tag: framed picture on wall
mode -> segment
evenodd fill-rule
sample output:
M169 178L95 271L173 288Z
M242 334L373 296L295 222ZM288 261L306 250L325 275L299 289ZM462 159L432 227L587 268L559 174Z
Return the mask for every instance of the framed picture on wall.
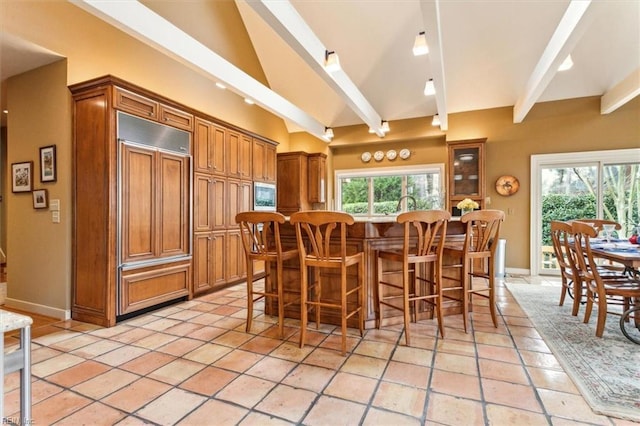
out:
M40 209L47 208L48 206L48 191L45 189L39 189L32 192L33 196L33 208L36 209Z
M56 161L56 148L55 144L50 146L42 147L40 149L40 178L41 182L55 182L57 178Z
M12 163L11 175L12 177L12 192L16 193L23 192L28 192L32 191L33 187L33 178L32 174L33 170L33 161L27 161L29 162Z

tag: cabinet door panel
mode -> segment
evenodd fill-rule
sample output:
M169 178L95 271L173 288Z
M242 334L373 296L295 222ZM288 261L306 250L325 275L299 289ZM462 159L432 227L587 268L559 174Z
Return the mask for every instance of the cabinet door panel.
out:
M225 263L228 257L232 257L232 255L227 255L226 251L226 232L213 232L212 249L211 275L214 288L215 286L224 286L226 283Z
M163 257L188 254L189 210L188 206L189 200L189 165L188 158L167 153L159 153L158 157L159 165L159 173L158 180L159 184L158 209L159 216L158 221L159 249L158 255Z
M215 125L211 125L211 133L210 137L212 138L213 146L213 156L212 160L213 168L213 173L222 175L226 175L227 171L226 164L227 149L226 132L224 128Z
M195 234L194 239L193 274L193 290L194 294L200 293L209 290L213 287L212 263L213 257L213 251L214 247L213 242L213 237L211 233L207 233L203 234Z
M241 149L240 140L240 134L236 132L227 130L227 176L232 177L240 178L240 147Z
M212 182L213 198L213 211L212 215L213 219L213 230L222 230L226 229L226 225L227 212L226 208L227 198L227 190L226 179L213 178Z
M193 131L194 120L194 116L186 112L161 104L160 107L160 121L165 124L169 125L189 131Z
M212 161L214 149L213 142L211 138L211 133L210 124L198 118L195 123L194 140L194 171L198 172L209 173L213 173L213 165Z
M266 147L265 143L259 140L254 140L253 143L253 176L255 180L264 181L265 177L265 163Z
M210 175L205 175L196 173L194 177L194 232L204 232L213 230L213 202L212 179Z
M245 259L242 245L241 234L241 230L229 231L227 234L227 241L226 252L228 255L225 263L226 267L226 277L227 281L235 281L243 278L246 273Z
M253 176L253 142L251 137L245 135L241 135L240 146L240 171L239 169L240 178L250 180Z
M265 180L269 182L276 182L277 172L277 156L276 147L270 144L266 144L265 155Z
M150 99L123 89L115 87L115 98L114 103L116 108L136 115L155 120L158 120L159 110L159 103Z
M155 237L156 218L155 205L155 151L137 147L129 146L122 144L122 180L121 184L122 202L122 245L121 250L123 263L153 258L156 244Z

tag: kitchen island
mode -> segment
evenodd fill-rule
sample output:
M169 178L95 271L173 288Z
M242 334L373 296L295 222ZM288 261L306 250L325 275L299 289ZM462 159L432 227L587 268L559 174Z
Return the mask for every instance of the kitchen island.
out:
M365 284L365 328L375 328L377 302L377 250L398 249L402 247L403 237L403 225L397 224L395 216L381 216L377 217L355 218L355 223L347 228L347 253L364 252ZM285 287L294 290L299 289L300 279L299 263L296 259L285 263L284 278ZM447 242L462 242L464 237L462 224L454 217L447 226ZM281 229L281 239L285 247L296 247L295 228L287 222ZM339 275L335 273L326 273L327 280L323 282L323 294L327 292L338 295ZM397 310L385 309L382 326L402 323L403 318ZM322 322L334 324L339 324L339 314L328 309L322 311ZM443 309L444 315L449 315L461 312L460 303L453 301L445 302ZM293 318L300 318L300 305L294 304L285 309L285 316ZM429 311L418 311L418 319L427 319L433 317L433 312ZM356 281L357 276L357 268L353 267L348 270L348 279ZM349 324L350 328L356 326L355 317ZM273 306L267 308L267 313L271 313ZM444 287L452 285L445 280ZM449 295L459 297L452 291ZM453 274L453 271L446 271L447 274ZM313 274L309 274L309 279L313 278Z

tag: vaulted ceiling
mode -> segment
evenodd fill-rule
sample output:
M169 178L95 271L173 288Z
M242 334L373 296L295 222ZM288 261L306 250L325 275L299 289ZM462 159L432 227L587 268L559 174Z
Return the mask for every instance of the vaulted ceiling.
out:
M236 4L268 82L267 86L258 82L214 52L203 52L188 28L169 28L170 17L161 17L141 3L70 0L75 4L155 47L210 73L212 82L222 82L240 95L250 97L259 105L282 117L290 132L306 131L318 137L323 137L325 128L365 124L382 137L381 120L388 121L392 132L394 120L423 117L428 126L433 115L439 114L442 130L446 130L450 113L509 106L514 106L513 122L522 122L536 102L602 95L602 113L610 113L640 93L640 0L617 1L559 0L551 1L505 0L345 0L337 1L315 0L236 0ZM325 51L335 51L339 56L341 71L329 74L323 67ZM430 50L426 56L413 56L412 49L415 37L423 30ZM185 39L173 46L166 42L168 31L176 30ZM569 71L558 72L557 68L570 53L574 63ZM424 96L423 89L428 79L433 79L436 90L435 96ZM5 40L3 36L2 77L6 78ZM141 25L154 19L155 25Z

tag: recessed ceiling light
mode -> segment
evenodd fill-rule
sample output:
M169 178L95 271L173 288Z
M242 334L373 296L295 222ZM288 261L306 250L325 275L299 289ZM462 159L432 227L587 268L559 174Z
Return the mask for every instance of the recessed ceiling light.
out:
M216 82L215 85L220 89L224 89L222 90L226 89L226 85L224 85L224 84L220 82Z
M329 51L325 50L325 56L324 67L327 72L334 72L340 70L341 68L338 56L335 51Z
M425 55L429 53L429 49L427 43L425 33L423 30L415 38L413 49L412 48L414 56L418 56Z
M433 116L432 122L432 126L440 126L441 122L440 121L438 113Z
M253 105L255 103L252 99L248 98L246 98L244 99L245 103L246 103L250 105Z
M435 86L433 80L434 79L429 79L426 83L424 90L424 95L426 96L430 96L435 95Z

